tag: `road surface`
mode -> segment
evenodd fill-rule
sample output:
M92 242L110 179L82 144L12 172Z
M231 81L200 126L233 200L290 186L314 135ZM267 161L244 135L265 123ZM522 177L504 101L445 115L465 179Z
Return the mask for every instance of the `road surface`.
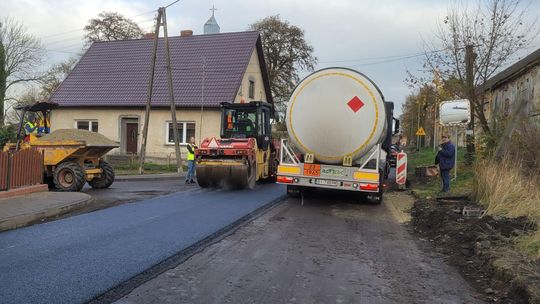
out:
M197 188L187 191L79 215L60 220L11 231L0 233L0 303L82 303L91 299L109 289L172 256L188 246L226 226L283 195L285 191L282 186L273 184L257 185L257 191L239 191L235 192L204 190Z
M431 252L421 250L417 242L400 223L407 220L408 214L402 211L412 205L412 197L402 193L386 193L386 202L381 205L358 204L358 198L331 192L313 194L306 197L302 206L300 200L290 199L218 243L212 245L177 267L169 270L134 290L115 304L163 303L378 303L481 303L476 294L456 270L446 265L441 257Z

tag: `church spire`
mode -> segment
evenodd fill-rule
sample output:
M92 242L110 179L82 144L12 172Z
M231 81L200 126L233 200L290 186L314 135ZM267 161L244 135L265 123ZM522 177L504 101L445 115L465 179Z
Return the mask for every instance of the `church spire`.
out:
M219 33L220 31L220 27L217 22L215 18L215 11L217 10L214 5L213 5L211 9L210 10L212 11L212 15L211 16L205 24L204 27L204 34L212 34Z

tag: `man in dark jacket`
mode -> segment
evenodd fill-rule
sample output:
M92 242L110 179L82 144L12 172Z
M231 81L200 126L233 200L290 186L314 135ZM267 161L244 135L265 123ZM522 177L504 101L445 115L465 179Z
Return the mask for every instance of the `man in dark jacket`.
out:
M454 167L455 161L455 147L450 141L448 135L442 135L442 142L440 146L439 151L436 157L436 161L439 165L442 180L443 184L442 192L449 192L450 188L450 170Z

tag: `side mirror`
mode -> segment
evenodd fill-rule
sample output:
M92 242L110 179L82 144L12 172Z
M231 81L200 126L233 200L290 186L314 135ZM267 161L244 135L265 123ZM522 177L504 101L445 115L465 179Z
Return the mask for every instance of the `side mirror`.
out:
M395 135L399 133L400 131L400 120L393 118L394 122L394 130L393 135Z

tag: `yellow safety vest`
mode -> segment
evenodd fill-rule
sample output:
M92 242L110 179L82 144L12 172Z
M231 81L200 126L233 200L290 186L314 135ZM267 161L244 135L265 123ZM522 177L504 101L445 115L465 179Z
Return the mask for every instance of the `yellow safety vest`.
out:
M189 148L190 147L193 152L190 152L188 148L188 154L187 159L188 161L193 160L195 160L195 147L191 144L188 143Z
M35 125L31 122L26 122L24 129L26 134L29 135L27 134L37 133L38 131L36 127L36 125ZM31 130L33 131L29 131L29 129ZM26 127L28 126L29 128Z

